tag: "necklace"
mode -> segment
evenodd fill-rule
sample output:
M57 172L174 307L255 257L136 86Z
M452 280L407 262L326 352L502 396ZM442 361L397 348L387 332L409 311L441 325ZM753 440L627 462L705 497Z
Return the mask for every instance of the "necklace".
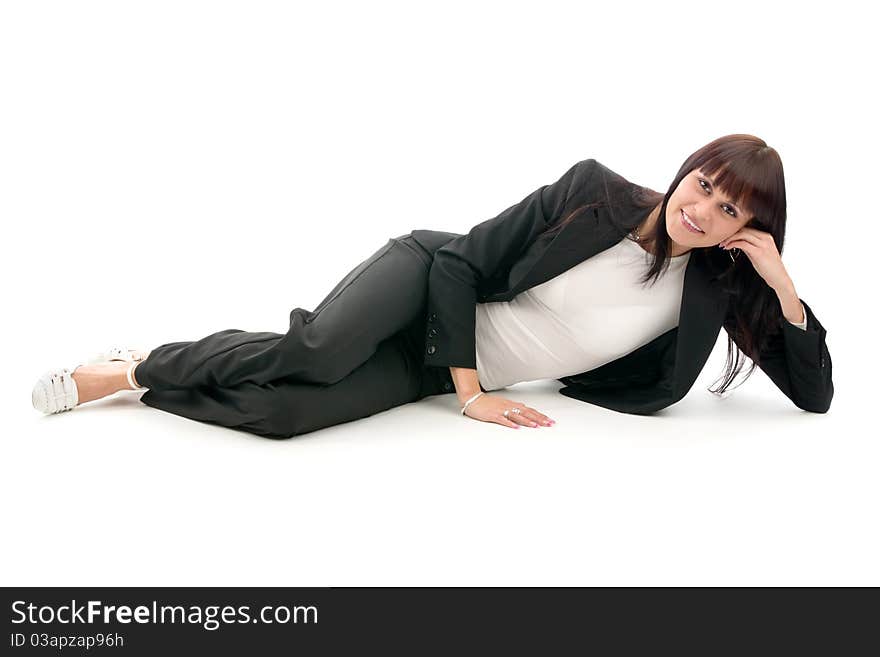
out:
M642 238L638 231L638 226L632 230L628 235L630 237L634 240L638 242ZM653 209L648 215L648 217L639 224L644 223L650 224L651 217L654 213Z

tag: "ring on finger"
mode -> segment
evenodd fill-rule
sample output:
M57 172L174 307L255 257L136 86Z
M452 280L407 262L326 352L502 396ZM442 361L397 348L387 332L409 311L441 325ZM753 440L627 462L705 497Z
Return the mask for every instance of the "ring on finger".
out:
M521 414L522 412L520 408L514 407L516 408L505 410L503 414L505 418L509 418L509 414L512 413L517 414Z

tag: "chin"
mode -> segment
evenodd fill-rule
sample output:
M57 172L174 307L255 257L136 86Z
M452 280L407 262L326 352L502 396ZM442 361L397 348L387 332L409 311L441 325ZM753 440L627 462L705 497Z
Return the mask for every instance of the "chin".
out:
M706 234L699 235L692 233L677 225L671 228L667 223L667 232L673 242L683 247L691 248L707 246Z

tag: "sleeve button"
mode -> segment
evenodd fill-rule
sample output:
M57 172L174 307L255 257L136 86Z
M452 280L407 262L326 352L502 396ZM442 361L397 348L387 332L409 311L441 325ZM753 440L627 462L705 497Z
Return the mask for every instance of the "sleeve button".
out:
M448 391L451 390L452 386L453 385L449 382L445 382L443 386L444 390Z
M433 338L437 336L438 332L439 331L435 328L431 328L428 332L428 336L429 338Z
M437 349L435 345L429 345L427 348L427 354L432 355L436 353Z
M435 322L436 320L436 313L431 313L428 317L428 321L431 322Z

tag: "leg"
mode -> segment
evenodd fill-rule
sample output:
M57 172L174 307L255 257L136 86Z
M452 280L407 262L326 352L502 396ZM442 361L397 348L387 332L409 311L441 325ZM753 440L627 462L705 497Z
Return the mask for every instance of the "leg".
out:
M148 358L137 366L134 375L140 385L153 389L185 389L202 386L231 388L246 382L262 385L281 379L292 378L304 383L331 384L338 382L369 358L381 342L400 331L424 311L431 256L409 235L391 239L371 256L348 273L312 312L296 307L290 314L290 327L286 334L267 332L247 332L235 329L221 331L196 341L169 343L153 349Z
M156 408L192 419L246 431L272 438L287 438L372 415L440 391L435 381L426 379L420 349L404 331L382 342L372 356L338 382L328 385L304 383L290 378L259 385L252 382L245 382L229 388L196 387L188 389L150 390L143 394L141 401Z
M127 379L126 372L130 364L129 362L116 362L89 364L84 364L77 367L71 376L76 383L78 391L78 405L108 396L117 392L131 389Z

